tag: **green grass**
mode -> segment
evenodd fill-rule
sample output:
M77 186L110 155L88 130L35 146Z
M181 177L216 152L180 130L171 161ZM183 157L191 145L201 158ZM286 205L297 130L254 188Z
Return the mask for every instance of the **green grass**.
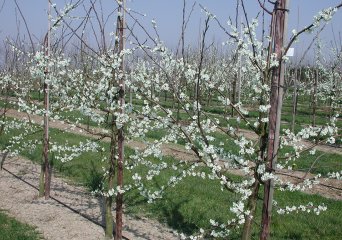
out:
M294 170L306 172L310 170L310 173L317 174L319 173L326 177L328 172L334 172L342 170L342 155L340 154L325 152L317 150L316 149L315 154L312 154L308 151L301 153L300 157L294 160L288 162L287 166L292 166ZM293 149L289 147L285 147L279 150L280 152L278 160L279 163L284 164L285 162L284 157L285 153L290 153L288 154L293 155L294 153Z
M315 155L311 155L311 154L307 152L303 154L302 155L299 159L295 161L295 166L294 170L298 170L303 171L305 172L310 170L311 173L317 174L319 173L323 175L321 176L326 176L328 172L333 172L340 171L342 168L342 155L338 154L333 154L325 153L320 151L316 151Z
M238 196L231 193L221 191L218 182L205 180L194 177L188 177L180 184L175 188L168 189L162 199L153 204L147 205L141 197L135 197L134 193L129 194L128 208L131 213L139 214L143 213L149 217L157 218L159 220L180 231L190 234L201 228L209 228L208 219L214 219L224 222L233 217L229 209L233 201L237 200ZM324 203L328 206L328 211L317 216L312 213L302 213L286 215L279 215L274 212L273 217L271 239L338 239L337 236L341 236L342 232L340 225L342 221L342 214L340 210L342 206L342 202L326 199L320 196L312 196L298 192L290 193L276 191L275 196L279 206L307 204L309 201L315 204ZM260 217L262 205L261 200L258 203L258 215L255 222L260 223ZM240 239L239 230L234 231L230 239ZM257 239L257 225L253 236ZM260 196L262 191L260 190Z
M8 216L5 212L5 211L0 209L0 240L35 240L42 239L42 237L35 228L27 224L24 224L11 217Z
M329 200L317 195L309 195L298 192L290 193L278 192L275 193L275 197L281 207L287 205L289 206L303 204L311 202L316 205L324 203L328 206L328 210L322 213L318 216L312 213L299 213L280 215L274 214L271 237L271 239L340 239L342 233L341 226L342 213L341 210L342 203L339 201Z
M325 176L330 172L334 172L338 171L342 169L342 155L338 154L331 153L319 151L317 150L315 154L313 155L307 152L302 153L300 157L294 161L289 162L289 166L293 164L294 170L306 171L310 170L310 172L315 174L320 173ZM222 133L216 132L211 135L215 138L213 144L218 146L220 142L225 142L224 149L226 151L237 155L239 151L239 147L235 144L233 140ZM155 140L161 139L167 131L160 130L156 130L147 133L145 137ZM285 147L282 149L280 149L280 158L283 157L285 153L295 153L289 147ZM185 141L181 139L177 143L181 145L185 145ZM280 159L280 162L284 163L284 161Z
M0 100L0 108L5 108L3 107L10 108L14 108L17 106L10 103L7 103L7 105L4 101Z
M215 219L223 222L233 215L228 211L227 212L230 203L238 198L233 193L221 192L220 187L217 181L211 181L205 180L195 177L186 177L180 184L175 187L167 189L162 199L158 200L153 204L146 204L143 198L133 192L126 197L129 198L127 202L128 210L132 213L140 215L143 214L149 217L156 218L160 221L166 223L173 228L185 233L190 234L198 231L200 227L205 228L209 227L208 222L209 219ZM156 179L156 183L165 181L166 175L160 176ZM133 196L139 196L138 198Z
M220 190L220 183L216 180L205 180L195 177L187 177L178 186L166 188L163 199L158 200L153 204L148 204L144 198L135 189L125 195L126 212L138 216L145 216L157 219L167 224L178 231L190 234L196 232L200 228L209 228L209 218L224 222L231 218L232 215L229 209L233 201L238 200L238 195ZM300 214L280 216L274 213L272 225L272 239L338 239L337 236L342 236L342 230L340 227L342 223L342 201L329 200L320 196L303 194L299 192L289 193L280 192L276 191L275 199L278 201L278 206L307 204L308 202L321 203L325 203L328 207L328 211L319 216L312 214ZM87 153L67 163L54 162L54 168L61 175L79 184L87 186L93 190L99 183L101 179L101 168L104 164L99 161L101 157L94 153ZM51 129L51 138L55 141L63 143L67 140L71 144L76 144L80 141L86 140L86 138L69 133L64 133L55 129ZM155 188L166 183L172 174L172 170L168 169L159 176L154 178L150 186ZM24 151L23 155L36 162L39 162L41 158L41 147L38 147L34 152ZM125 170L125 183L131 183L131 173ZM258 215L255 222L260 223L261 201L258 204ZM239 239L239 229L232 233L232 239ZM141 167L136 170L142 174L147 171L146 167ZM171 158L166 158L169 165L178 161ZM127 157L132 153L132 149L126 148L125 151ZM1 146L6 142L4 135L0 140ZM199 171L208 172L208 169L200 166ZM101 143L106 149L108 153L108 143ZM262 188L259 195L262 196ZM254 233L256 239L257 232ZM218 136L218 142L220 137L224 136ZM155 158L153 161L158 162Z
M98 127L98 124L90 119L89 117L85 116L80 112L76 110L71 111L57 112L58 116L60 116L61 120L66 120L71 122L75 122L77 121L81 124L92 127Z

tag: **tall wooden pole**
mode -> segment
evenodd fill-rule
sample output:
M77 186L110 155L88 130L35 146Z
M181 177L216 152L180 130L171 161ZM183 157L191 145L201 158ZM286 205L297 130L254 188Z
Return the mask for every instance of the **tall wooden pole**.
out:
M44 120L44 133L43 150L43 154L45 170L44 177L45 175L44 193L45 199L49 199L50 197L50 184L51 178L50 174L51 174L49 158L49 153L48 155L49 149L49 82L48 84L49 78L49 64L51 41L51 0L48 0L48 30L45 43L45 55L47 59L46 73L44 85L44 105L45 109Z
M241 67L242 69L242 64L241 60L242 62L241 54L239 54L238 59L238 65L239 63L238 70L238 80L237 97L237 102L240 103L241 99L241 87L242 81L241 83L242 76L242 72ZM243 26L242 23L242 18L241 16L240 25L240 37L243 38L242 27Z
M118 188L122 189L123 185L123 176L124 154L124 131L123 126L118 130L118 149L117 172L117 184ZM122 240L122 236L123 218L122 220L123 212L123 193L118 192L116 199L116 215L115 238L117 240ZM125 8L126 0L122 0L122 5L120 5L118 11L120 12L118 20L119 28L119 54L121 54L125 47L125 38L124 34L125 24ZM125 101L124 96L125 98L125 76L124 72L125 70L125 66L124 55L122 55L121 64L122 77L119 80L119 104L120 108L119 112L122 114L124 113Z
M267 171L271 173L275 173L279 144L279 138L282 103L283 96L284 76L284 66L282 59L284 52L285 33L287 28L287 20L289 0L276 0L274 11L275 16L274 27L274 34L272 37L274 40L274 47L273 52L276 53L279 65L273 69L273 72L271 84L271 88L270 105L271 105L269 119L268 147L267 152ZM272 204L274 191L274 182L272 179L265 182L264 191L264 195L262 215L262 222L260 238L262 240L269 239L272 208Z

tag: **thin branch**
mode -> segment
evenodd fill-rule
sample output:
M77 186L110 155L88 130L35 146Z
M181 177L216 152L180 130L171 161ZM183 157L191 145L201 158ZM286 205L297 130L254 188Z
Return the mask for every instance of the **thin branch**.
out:
M0 8L0 13L1 13L3 9L6 2L6 0L4 0L4 1Z
M286 47L284 52L286 53L291 46L299 36L300 35L304 33L305 32L309 31L316 26L314 25L316 24L312 23L310 25L304 28L297 33L292 36L287 46ZM341 3L334 7L334 8L338 9L342 7L342 3ZM316 21L318 22L322 20L323 18L323 16L320 16Z
M14 2L22 18L25 25L26 30L28 34L31 44L33 52L35 52L35 49L33 41L31 35L31 33L29 29L25 18L22 12L20 7L19 6L17 2L17 0L14 0Z
M272 11L270 11L263 5L266 3L261 3L260 0L258 0L258 2L260 6L264 11L270 15L272 15Z

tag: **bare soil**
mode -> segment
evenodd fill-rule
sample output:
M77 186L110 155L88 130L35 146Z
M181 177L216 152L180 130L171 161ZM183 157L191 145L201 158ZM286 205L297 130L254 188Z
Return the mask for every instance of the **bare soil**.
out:
M44 239L59 240L85 240L104 239L104 229L103 231L104 220L103 199L92 195L85 189L79 186L76 186L53 174L51 193L52 199L46 200L38 197L38 191L34 187L38 188L40 166L37 165L21 157L7 159L3 170L0 171L0 209L6 209L10 215L21 221L37 227L39 232L43 234ZM179 239L175 233L170 229L158 222L150 219L142 218L135 218L126 214L124 215L124 236L129 239L163 239L168 240Z

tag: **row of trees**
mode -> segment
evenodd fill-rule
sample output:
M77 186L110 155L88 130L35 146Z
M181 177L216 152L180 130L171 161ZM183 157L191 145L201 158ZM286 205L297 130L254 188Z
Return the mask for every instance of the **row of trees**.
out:
M303 152L312 148L300 144L302 139L315 139L314 145L321 143L333 143L340 133L335 123L341 78L340 66L340 49L335 49L338 55L332 65L328 66L321 61L317 61L317 69L303 69L292 82L285 82L284 74L285 54L302 33L318 29L321 23L328 21L341 5L321 11L314 19L314 23L300 31L294 32L288 42L285 35L288 10L288 0L278 0L270 5L259 2L265 16L269 15L270 23L269 34L260 39L256 34L258 21L248 19L243 1L238 1L243 11L246 23L241 32L231 22L226 30L211 12L202 7L206 15L198 53L186 56L183 41L182 56L178 56L164 46L160 39L154 37L141 25L133 11L129 11L125 6L125 1L117 1L117 27L112 48L103 47L96 51L67 21L68 14L79 6L80 0L60 11L54 6L56 20L52 21L51 4L49 0L49 29L41 50L33 53L13 44L13 52L8 51L14 64L5 65L1 74L1 90L4 104L1 119L1 134L13 134L13 129L25 130L13 136L3 150L4 156L15 153L32 146L43 144L43 154L40 195L48 199L50 195L51 155L62 161L68 161L86 151L103 151L97 141L88 141L72 147L55 143L49 137L49 120L60 119L68 122L101 139L110 138L109 152L98 158L105 163L102 187L96 191L104 196L106 205L106 237L113 238L113 221L112 212L114 198L116 212L115 239L122 239L123 196L127 191L138 189L148 202L153 202L162 197L165 187L176 187L186 176L197 176L208 180L217 179L223 191L234 192L239 198L226 208L236 216L224 223L208 218L212 226L189 238L196 239L203 237L227 238L232 230L243 226L242 239L251 239L259 191L264 187L262 219L260 223L260 239L269 239L274 188L292 191L308 188L314 184L316 179L306 179L296 185L281 181L275 172L277 168L288 168ZM330 120L324 125L316 125L313 118L313 125L296 131L280 132L284 85L293 86L295 110L298 85L306 83L307 79L311 79L314 93L312 108L314 117L318 99L329 99L331 107ZM80 43L79 54L68 57L57 49L52 52L50 32L62 23ZM207 32L213 22L219 24L227 34L229 54L219 57L214 54L208 55ZM185 149L192 151L198 160L192 162L182 161L170 167L162 154L161 145L180 141L185 143ZM5 114L12 107L26 113L44 116L43 129L38 126L28 117L27 121L9 119ZM145 142L145 147L129 156L124 156L124 142L137 138ZM155 177L172 168L174 172L164 186L155 187L151 182ZM324 205L313 206L309 203L295 208L301 211L312 209L316 214L326 209ZM242 124L257 135L257 140L252 140L243 135L237 126ZM148 141L146 135L154 130L165 133L157 141ZM83 120L91 121L103 129L99 132L79 124ZM142 42L135 32L135 24L145 33L151 43ZM123 169L131 172L134 184L123 184ZM230 169L239 169L245 172L239 181L228 174ZM276 161L280 157L279 147L289 146L292 150L280 156L286 160ZM208 111L208 106L218 106L222 114L213 114ZM32 98L37 91L45 97L43 103ZM28 137L43 130L43 140ZM257 112L256 118L248 117L252 99L253 105L252 110ZM128 33L132 42L130 49L124 47ZM132 27L124 21L126 16L134 21ZM222 134L226 137L219 143L216 138L217 134ZM78 116L73 119L66 117L66 111ZM284 206L277 209L280 214L289 210ZM210 169L210 174L200 170L203 165ZM238 153L230 149L232 145L240 147ZM186 18L183 17L183 35L186 28ZM298 68L292 68L289 73L298 72ZM149 170L141 173L141 165ZM79 26L80 29L88 21L84 20ZM104 39L105 33L101 30L100 38ZM173 103L169 107L170 96ZM91 1L93 10L96 5ZM131 99L127 105L125 100Z

